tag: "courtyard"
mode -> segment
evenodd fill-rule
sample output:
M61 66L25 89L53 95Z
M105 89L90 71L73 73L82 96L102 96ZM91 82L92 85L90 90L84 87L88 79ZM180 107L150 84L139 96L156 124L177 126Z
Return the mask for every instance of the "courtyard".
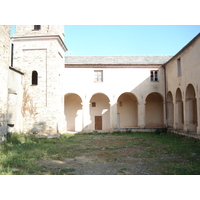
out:
M130 132L122 133L102 133L94 132L81 134L69 133L63 134L56 138L40 138L34 135L14 134L8 136L8 140L0 148L1 153L0 160L0 174L3 175L196 175L200 174L200 142L198 139L185 137L180 135L169 133L134 133Z

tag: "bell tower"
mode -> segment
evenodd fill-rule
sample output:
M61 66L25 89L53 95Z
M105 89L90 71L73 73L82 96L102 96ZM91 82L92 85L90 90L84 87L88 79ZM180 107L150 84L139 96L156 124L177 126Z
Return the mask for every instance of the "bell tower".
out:
M44 36L59 35L62 40L64 40L64 26L62 25L18 25L16 26L15 37L33 36Z
M23 131L41 134L42 133L51 134L59 132L63 129L61 123L63 117L62 115L63 111L62 82L62 72L64 69L64 55L67 49L64 43L64 26L60 25L16 25L16 30L13 38L11 39L14 46L13 53L13 68L18 69L24 73L24 85L22 110L23 124Z

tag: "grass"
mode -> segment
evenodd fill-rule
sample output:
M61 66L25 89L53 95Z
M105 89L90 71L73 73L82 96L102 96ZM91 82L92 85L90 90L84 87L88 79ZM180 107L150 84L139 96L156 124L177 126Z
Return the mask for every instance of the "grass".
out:
M170 133L162 134L158 135L154 133L103 133L90 133L86 134L64 134L59 137L61 138L53 139L32 137L22 134L8 134L8 139L4 145L0 145L0 175L32 175L37 174L41 175L45 174L56 175L76 174L76 169L66 165L64 161L67 159L74 159L75 162L79 156L93 153L98 156L98 161L103 160L107 162L132 162L127 160L130 158L141 159L144 165L148 166L148 171L154 174L154 172L158 172L158 174L171 175L196 175L200 174L200 141L194 139L181 136ZM122 167L117 170L122 173L128 168Z

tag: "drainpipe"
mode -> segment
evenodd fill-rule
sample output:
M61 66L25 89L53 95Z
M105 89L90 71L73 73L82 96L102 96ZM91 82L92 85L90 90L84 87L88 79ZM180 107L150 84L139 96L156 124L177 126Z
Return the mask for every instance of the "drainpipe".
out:
M167 86L166 73L166 69L165 65L162 66L164 70L164 81L165 95L165 115L166 125L166 129L168 126L168 118L167 109L168 111L167 106Z

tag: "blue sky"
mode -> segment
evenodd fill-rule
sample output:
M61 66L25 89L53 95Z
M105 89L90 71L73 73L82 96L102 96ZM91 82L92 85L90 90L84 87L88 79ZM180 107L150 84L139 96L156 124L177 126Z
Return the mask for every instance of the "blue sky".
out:
M65 35L66 33L65 43L69 49L67 54L78 55L174 55L200 32L200 26L184 25L180 26L172 25L173 26L165 25L79 25L81 26L74 25L65 26Z
M68 49L67 55L174 55L190 41L200 32L200 25L65 25L65 43ZM12 35L14 29L12 28Z

